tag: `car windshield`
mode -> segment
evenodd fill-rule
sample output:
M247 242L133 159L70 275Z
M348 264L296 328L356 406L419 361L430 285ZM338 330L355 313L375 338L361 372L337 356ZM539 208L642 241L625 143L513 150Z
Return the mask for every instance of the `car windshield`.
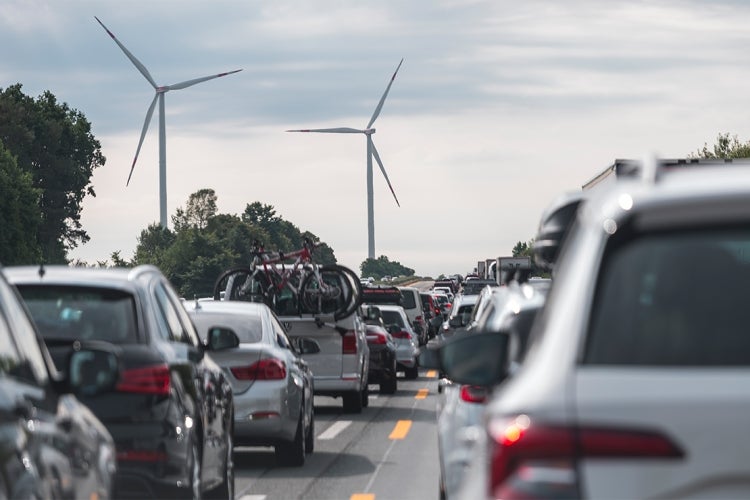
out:
M750 231L743 228L738 230L698 230L688 233L671 232L643 235L619 246L616 241L611 241L601 269L583 363L591 364L692 366L750 365L750 336L747 331L750 320L750 310L744 303L750 289Z
M136 316L135 302L132 295L125 291L98 287L17 285L44 340L57 339L70 339L103 340L114 343L137 343Z

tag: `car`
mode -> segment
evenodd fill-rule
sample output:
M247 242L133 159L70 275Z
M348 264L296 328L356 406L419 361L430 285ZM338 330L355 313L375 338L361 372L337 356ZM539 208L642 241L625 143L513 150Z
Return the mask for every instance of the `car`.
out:
M475 279L464 283L461 294L466 295L474 295L478 294L487 286L498 286L498 281L491 279Z
M450 298L444 293L432 290L428 292L433 296L433 298L438 304L442 312L443 320L446 320L450 314L452 306L452 302ZM441 323L442 326L442 320Z
M404 308L398 305L382 304L377 305L388 332L389 332L395 340L397 357L397 364L399 371L404 371L406 379L417 379L418 373L419 339L410 324Z
M436 337L442 324L443 320L442 308L440 306L436 297L432 294L428 292L420 292L420 298L421 298L427 324L428 339L432 339Z
M3 271L22 296L58 368L66 366L65 361L81 342L106 342L116 345L120 367L119 379L113 391L81 398L112 435L116 447L117 469L113 491L113 497L217 496L230 499L234 496L233 441L233 405L231 384L211 355L223 347L212 342L202 343L191 320L170 283L156 266L143 265L132 268L87 268L56 265L8 267Z
M490 392L487 387L453 383L448 377L439 380L439 391L443 396L439 400L437 411L438 445L440 468L439 486L442 497L448 499L456 498L466 471L475 452L476 437L480 434L483 414ZM473 329L456 335L471 335L479 333L494 332L500 335L509 335L513 346L511 361L514 365L510 372L514 373L522 363L526 350L528 336L535 316L544 303L546 288L537 283L533 285L529 282L520 283L515 281L503 287L487 287L488 293L484 298L485 303Z
M224 371L232 385L234 410L234 446L274 446L278 465L287 466L303 466L306 455L314 451L313 375L294 342L289 339L284 327L268 306L262 303L214 300L210 301L183 301L184 305L204 343L213 336L230 347L212 353L212 357ZM314 342L298 346L308 352L318 348Z
M446 286L433 286L431 290L432 292L436 293L440 293L445 295L449 298L447 299L452 302L455 296L455 295L451 288Z
M451 337L458 331L465 328L469 323L474 307L478 301L479 295L467 295L459 294L454 300L451 307L451 311L448 319L444 321L439 334L440 341L444 341Z
M407 315L408 319L419 339L419 345L425 345L428 340L428 327L425 318L425 314L420 295L420 290L414 287L399 286L398 289L402 297L401 304Z
M53 364L49 353L20 297L0 273L0 451L0 498L111 498L116 468L116 449L111 435L101 422L80 400L86 397L96 397L115 390L118 374L119 358L113 345L82 343L58 370Z
M382 394L394 394L397 390L397 374L398 370L397 363L397 348L394 339L384 326L373 324L366 324L367 339L370 355L370 366L368 384L379 384L379 392Z
M750 453L750 442L742 416L750 411L746 388L750 381L750 337L746 333L750 315L744 301L750 288L750 163L744 161L720 166L676 165L650 159L636 163L641 175L594 187L576 211L553 266L553 281L545 304L533 324L524 366L494 394L487 406L483 431L462 490L464 498L528 497L625 498L745 498L750 496L750 483L743 480ZM490 386L507 377L508 344L498 337L474 335L461 338L440 356L442 366L455 382ZM449 362L458 349L477 353L470 367Z

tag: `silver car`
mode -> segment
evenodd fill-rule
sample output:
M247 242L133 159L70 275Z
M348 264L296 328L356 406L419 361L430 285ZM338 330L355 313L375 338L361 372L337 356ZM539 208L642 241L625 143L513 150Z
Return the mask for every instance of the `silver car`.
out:
M384 324L396 343L397 364L399 369L404 370L406 379L416 379L418 376L418 368L419 342L418 337L411 326L403 307L396 305L378 304Z
M439 384L443 396L439 401L437 410L438 444L440 467L440 491L443 498L455 498L475 450L476 443L482 431L482 418L489 395L488 388L456 383L447 378L442 378ZM487 287L476 307L481 309L471 330L460 332L457 336L488 332L510 332L513 364L520 365L523 359L533 318L543 305L548 285L547 280L535 280L521 284L514 282L502 287Z
M277 318L265 304L236 301L188 301L183 303L204 342L209 337L223 339L233 347L210 353L213 359L220 365L230 380L234 396L234 445L259 446L274 446L278 464L288 466L302 466L306 455L314 449L313 375Z

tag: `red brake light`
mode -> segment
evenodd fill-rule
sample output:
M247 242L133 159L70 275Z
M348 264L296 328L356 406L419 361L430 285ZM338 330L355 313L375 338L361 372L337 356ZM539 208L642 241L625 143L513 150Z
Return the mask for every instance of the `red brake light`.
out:
M117 460L124 461L151 462L163 462L167 461L168 457L166 453L162 451L132 450L127 450L123 451L118 451L116 455Z
M588 457L605 458L656 458L665 459L682 457L683 453L669 438L656 432L646 430L597 427L587 427L579 428L533 423L527 415L521 415L512 419L494 419L490 421L488 429L492 442L489 494L496 498L509 498L580 497L577 460Z
M342 354L357 354L357 342L354 330L349 330L342 338Z
M124 370L120 374L120 378L116 386L116 391L145 394L168 395L170 390L170 372L167 364L158 365Z
M236 366L229 368L233 375L239 380L280 380L286 378L286 366L283 361L273 358L265 358L247 366Z
M387 339L385 334L379 333L367 333L367 342L370 344L382 345L387 343Z
M411 337L408 331L397 331L392 333L392 336L396 338L405 339L410 339Z
M460 389L460 399L466 402L473 403L485 403L487 398L487 389L480 386L462 385Z

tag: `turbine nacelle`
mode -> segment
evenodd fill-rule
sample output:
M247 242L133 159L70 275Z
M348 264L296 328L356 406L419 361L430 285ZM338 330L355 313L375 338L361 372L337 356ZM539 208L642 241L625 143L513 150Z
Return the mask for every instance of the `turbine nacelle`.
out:
M368 128L364 130L363 129L363 133L368 136L369 136L375 133L377 129L373 128Z

